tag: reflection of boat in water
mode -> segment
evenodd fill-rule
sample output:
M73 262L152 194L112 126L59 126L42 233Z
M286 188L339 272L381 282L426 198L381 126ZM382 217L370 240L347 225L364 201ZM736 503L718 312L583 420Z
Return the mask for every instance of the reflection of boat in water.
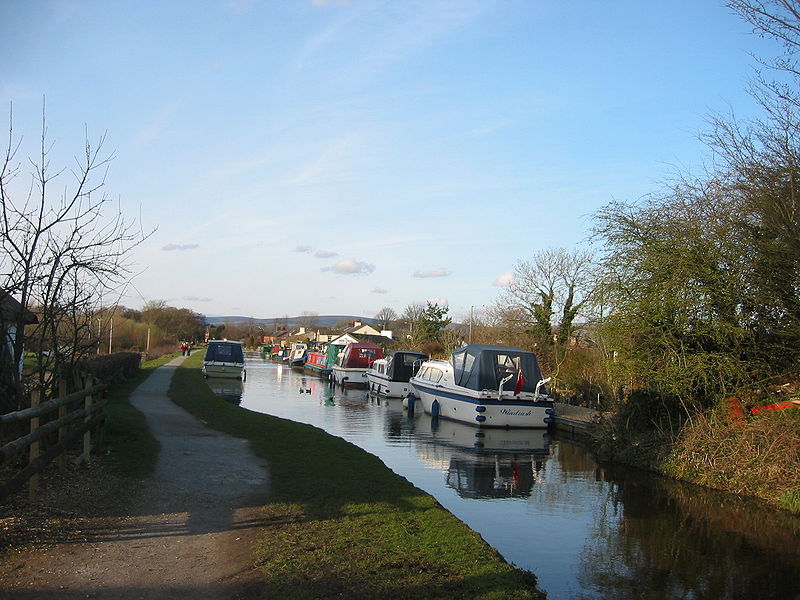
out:
M209 387L214 394L233 404L237 405L241 404L243 391L243 382L239 379L227 378L210 378L206 380Z
M425 361L411 381L415 395L427 414L470 424L490 427L545 428L552 420L551 416L554 412L552 399L539 392L546 380L542 380L536 356L519 348L473 344L454 350L449 361L437 360Z
M386 358L375 360L366 374L369 392L395 398L404 398L411 390L410 379L416 372L424 361L428 359L428 355L420 352L405 350L392 351Z
M446 474L446 483L464 498L497 498L529 496L550 453L549 435L545 429L517 429L477 428L453 421L441 420L424 415L414 421L415 436L420 442L418 449L426 462L437 464Z
M375 360L383 358L383 350L380 346L370 343L349 343L340 354L336 363L332 368L332 376L334 383L346 387L367 387L366 372Z
M245 364L243 348L241 342L225 340L209 340L203 361L202 372L204 377L221 378L241 378L245 376L245 372L244 368Z

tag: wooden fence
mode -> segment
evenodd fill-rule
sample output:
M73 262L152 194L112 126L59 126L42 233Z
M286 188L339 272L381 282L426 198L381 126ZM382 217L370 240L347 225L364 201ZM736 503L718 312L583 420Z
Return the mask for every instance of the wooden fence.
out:
M92 444L92 430L102 434L102 426L106 417L104 392L109 385L95 383L94 377L88 377L82 390L67 394L67 382L63 380L59 386L59 397L42 402L36 392L32 395L30 408L0 415L0 433L10 425L19 425L30 422L29 433L8 442L0 447L0 464L6 463L15 457L28 451L27 464L5 481L0 482L0 501L28 482L30 499L35 501L38 491L38 473L57 458L61 472L66 470L66 452L83 441L81 455L82 460L89 461ZM40 425L39 421L57 411L46 423ZM29 428L23 425L25 432Z

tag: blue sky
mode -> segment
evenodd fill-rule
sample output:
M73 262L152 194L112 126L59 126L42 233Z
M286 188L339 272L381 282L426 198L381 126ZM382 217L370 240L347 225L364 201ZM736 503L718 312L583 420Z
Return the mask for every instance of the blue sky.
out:
M745 91L756 61L749 54L769 55L775 47L749 33L749 28L718 1L709 0L297 1L246 0L139 2L116 0L0 0L0 101L5 125L12 101L15 133L23 136L22 155L36 155L44 96L53 166L68 165L81 153L86 130L92 142L106 133L106 148L114 154L105 189L126 214L156 232L130 255L139 271L120 302L133 308L156 298L209 315L292 316L305 312L371 316L386 305L400 312L411 302L446 301L456 319L496 299L515 263L549 247L573 248L585 242L593 213L612 200L635 200L657 189L676 167L698 171L710 157L697 137L711 111L751 115L757 110Z

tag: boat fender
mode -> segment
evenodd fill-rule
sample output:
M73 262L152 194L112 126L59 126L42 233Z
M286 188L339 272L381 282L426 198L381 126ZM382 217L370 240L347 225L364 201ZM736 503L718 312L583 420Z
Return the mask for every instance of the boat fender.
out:
M431 416L435 418L439 416L440 412L440 405L438 401L439 400L434 400L431 406Z
M482 413L486 411L486 407L485 406L478 405L475 409L477 412Z
M409 411L412 415L414 411L416 398L410 394L403 399L403 406Z
M546 410L545 408L545 413L548 415L553 415L555 412L553 408L547 408Z
M551 417L546 417L542 420L546 423L549 424L553 422L553 418Z
M486 420L486 416L484 415L477 415L476 417L476 421L480 423L482 423Z

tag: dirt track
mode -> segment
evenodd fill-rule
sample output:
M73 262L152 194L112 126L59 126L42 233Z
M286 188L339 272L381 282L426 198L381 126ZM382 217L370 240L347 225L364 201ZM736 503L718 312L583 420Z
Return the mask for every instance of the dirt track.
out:
M261 521L259 507L267 501L269 490L269 468L252 454L246 442L214 431L174 404L165 396L175 369L184 359L179 357L154 372L133 394L130 401L143 412L161 447L154 476L125 504L126 514L92 520L84 532L87 542L65 542L8 556L0 565L0 598L62 599L83 598L145 599L158 598L205 599L258 597L259 575L252 563L252 543Z

